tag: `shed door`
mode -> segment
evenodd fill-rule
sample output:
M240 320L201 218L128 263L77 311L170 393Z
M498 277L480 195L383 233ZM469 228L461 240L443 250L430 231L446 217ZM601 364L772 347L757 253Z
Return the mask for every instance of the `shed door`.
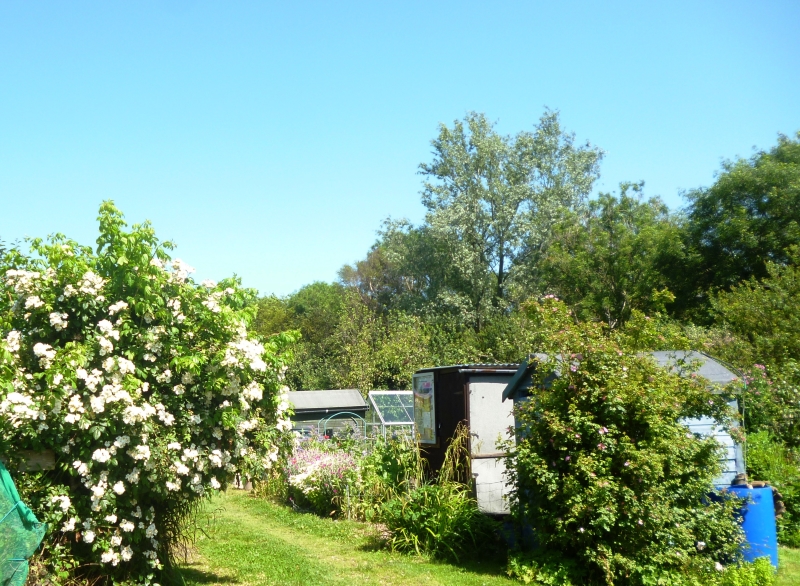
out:
M514 426L513 409L513 400L502 401L502 393L512 377L508 376L474 376L469 379L469 420L472 463L472 471L476 486L476 495L479 507L482 512L492 514L507 514L509 511L507 501L503 498L508 491L505 476L505 468L498 440L508 438L508 428Z

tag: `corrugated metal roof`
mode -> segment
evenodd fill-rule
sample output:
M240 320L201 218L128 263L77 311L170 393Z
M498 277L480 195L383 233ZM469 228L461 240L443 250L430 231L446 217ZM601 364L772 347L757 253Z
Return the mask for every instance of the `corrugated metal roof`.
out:
M367 405L359 390L355 389L339 389L333 390L296 391L288 393L290 401L294 407L295 412L314 411L327 411L331 410L342 411L367 410Z
M519 367L519 363L494 363L490 364L484 363L478 363L474 364L461 364L440 366L423 368L415 372L428 372L453 369L511 369L515 370Z

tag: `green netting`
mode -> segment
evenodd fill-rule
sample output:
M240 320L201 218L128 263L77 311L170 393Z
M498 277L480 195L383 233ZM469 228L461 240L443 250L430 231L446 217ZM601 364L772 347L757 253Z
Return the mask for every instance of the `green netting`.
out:
M32 511L22 502L12 479L4 465L0 461L0 586L24 586L28 573L28 560L38 547L41 542L46 530L46 524L39 523Z

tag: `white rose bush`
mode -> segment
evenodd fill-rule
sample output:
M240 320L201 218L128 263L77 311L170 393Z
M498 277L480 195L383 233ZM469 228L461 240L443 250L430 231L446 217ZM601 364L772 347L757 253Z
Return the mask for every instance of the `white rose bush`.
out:
M172 244L159 242L149 222L129 228L111 202L100 206L100 234L96 253L60 235L30 241L30 254L11 248L0 262L0 453L38 518L48 522L50 551L68 556L81 572L106 577L110 583L152 583L167 580L185 526L206 496L226 487L236 473L255 478L261 477L290 450L288 404L281 380L293 338L284 334L262 342L248 336L246 325L251 318L255 292L240 287L237 279L197 284L190 278L191 267L166 255ZM16 472L23 450L55 452L56 470L34 473Z

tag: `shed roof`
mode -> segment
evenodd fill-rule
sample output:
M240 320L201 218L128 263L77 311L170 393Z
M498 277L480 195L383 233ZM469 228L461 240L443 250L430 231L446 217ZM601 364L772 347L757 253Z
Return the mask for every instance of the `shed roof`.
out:
M701 352L693 351L668 350L644 353L652 356L659 366L682 376L689 374L695 374L707 380L714 385L724 385L739 379L737 375L717 360ZM522 363L516 373L503 392L503 400L510 398L518 391L529 388L532 384L532 374L536 363L547 358L546 354L531 354ZM547 384L561 375L557 367L544 382ZM556 359L561 363L561 356Z
M650 353L659 365L671 371L681 375L685 373L695 374L715 384L725 385L740 378L720 362L703 353L695 351L672 351L656 351Z
M335 411L366 411L367 405L359 390L355 389L338 389L333 390L296 391L288 393L290 401L294 407L295 413L322 411L320 412Z
M516 371L520 365L517 363L494 363L490 364L484 363L477 363L475 364L462 364L438 366L423 368L416 371L417 373L452 370L461 370L472 371L476 370L495 371L507 371L509 370Z

